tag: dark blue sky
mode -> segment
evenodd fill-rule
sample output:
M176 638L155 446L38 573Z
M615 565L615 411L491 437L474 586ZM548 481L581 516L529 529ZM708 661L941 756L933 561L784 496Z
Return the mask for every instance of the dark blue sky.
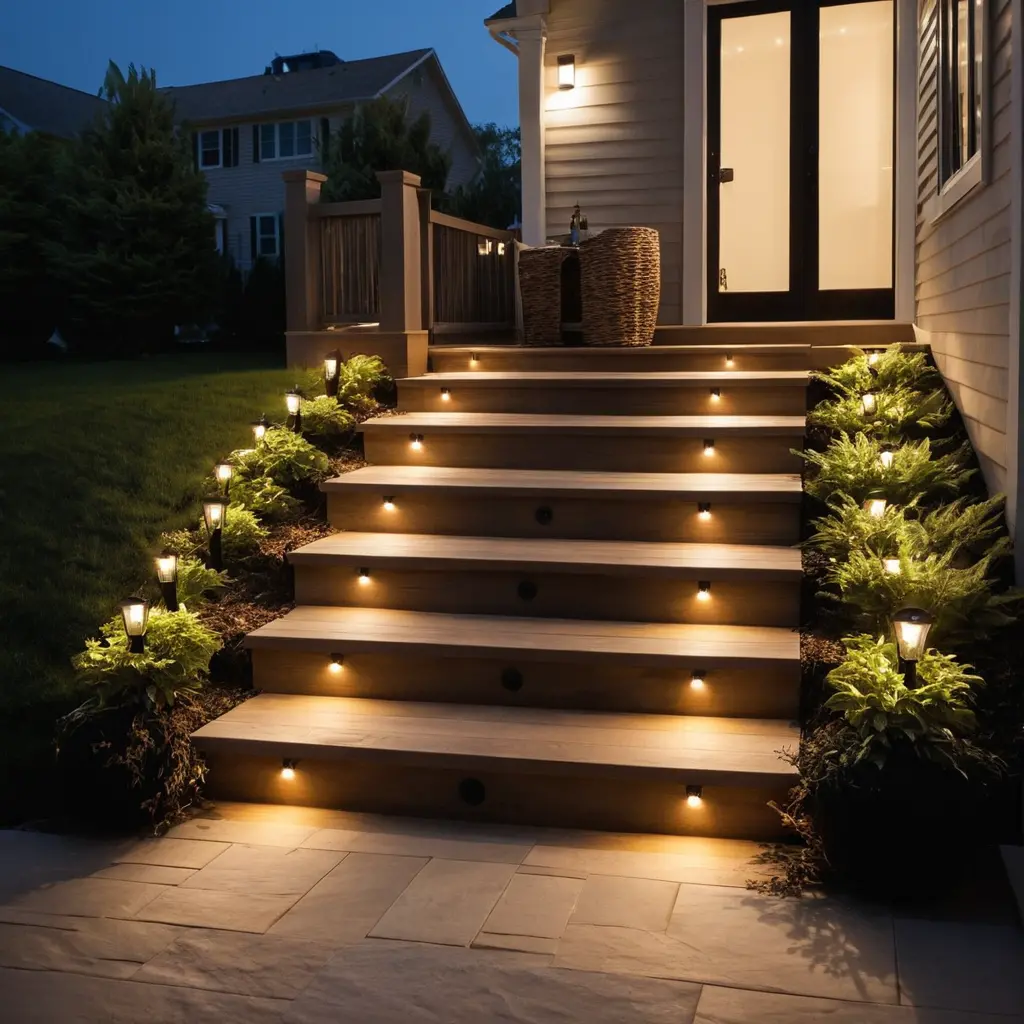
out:
M502 5L502 0L154 0L32 0L6 6L0 36L0 63L92 93L100 87L108 58L125 67L131 62L154 68L160 85L183 85L261 73L275 53L288 54L317 48L330 49L346 60L433 46L470 120L517 124L516 58L490 38L482 21Z

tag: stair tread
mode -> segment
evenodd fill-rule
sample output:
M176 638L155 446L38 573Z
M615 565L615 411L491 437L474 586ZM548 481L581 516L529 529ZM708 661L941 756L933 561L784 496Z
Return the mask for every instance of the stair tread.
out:
M721 350L724 355L731 352L752 354L761 353L796 353L809 352L812 346L808 343L744 343L732 345L723 343L687 345L660 344L648 346L578 346L458 345L433 344L428 348L431 355L479 355L517 353L532 355L579 355L584 358L608 355L630 357L650 355L706 353Z
M275 756L349 758L401 761L446 760L451 764L509 767L526 764L568 774L688 775L695 782L790 779L796 770L778 756L779 749L798 745L798 727L780 720L695 717L386 701L371 699L261 693L195 732L199 747L240 744L273 749Z
M599 496L625 498L660 497L682 499L688 496L706 498L741 496L783 501L800 501L802 484L799 474L695 473L626 473L585 471L527 470L393 465L365 467L326 481L320 486L323 491L379 490L385 488L428 491L444 489L445 494L471 494L483 491L512 495L560 497Z
M487 433L555 433L563 436L574 434L629 434L633 436L669 435L711 437L723 435L778 435L803 437L807 420L801 415L678 415L674 416L547 414L458 412L410 412L396 415L376 417L364 421L358 429L364 432Z
M301 606L247 635L246 647L332 652L336 650L447 654L465 657L492 656L505 653L529 660L604 660L617 657L642 666L676 663L679 659L704 660L719 666L731 662L771 662L799 660L799 637L796 632L776 627L678 624L524 618L334 606Z
M416 563L417 569L500 569L520 571L562 569L585 573L629 575L637 572L647 575L692 577L696 569L720 578L731 575L742 577L754 572L761 578L796 579L802 575L800 549L774 546L660 542L572 540L549 538L472 537L419 534L340 532L318 540L289 553L288 559L295 564L322 564L342 560L380 565Z
M464 384L480 387L507 387L519 385L531 387L580 388L598 386L605 387L667 387L725 385L732 387L771 386L785 386L804 387L809 379L809 372L802 370L768 370L734 371L601 372L585 371L491 371L439 372L398 380L398 385L408 387L425 387Z

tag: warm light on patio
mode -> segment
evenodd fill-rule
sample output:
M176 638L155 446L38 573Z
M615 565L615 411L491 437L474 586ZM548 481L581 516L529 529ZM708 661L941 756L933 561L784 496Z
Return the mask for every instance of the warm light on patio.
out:
M410 447L415 451L421 450L423 446L423 435L417 434L410 434Z
M478 256L486 256L492 253L493 245L492 240L488 239L479 239L477 245Z
M451 400L451 393L449 388L441 388L440 393L441 400L447 402Z
M572 90L575 86L575 56L572 54L565 54L557 56L558 80L558 86L559 90Z
M225 460L217 463L215 466L214 471L217 481L223 485L225 495L227 495L229 490L230 484L233 474L233 465L229 462Z
M149 602L141 597L130 597L120 602L120 608L125 632L129 642L129 652L138 654L144 651L149 612Z
M479 357L477 353L473 352L470 357L470 367L476 367L479 363Z
M703 803L703 796L702 787L691 785L686 787L686 802L688 807L692 809L696 809L701 807Z
M874 366L879 361L884 350L879 349L867 350L868 366Z
M725 355L725 364L726 368L733 368L734 364L734 356L730 353Z
M714 388L710 390L710 399L712 402L716 402L720 401L721 397L721 388Z
M881 465L884 469L888 469L892 467L894 459L894 452L890 449L885 449L880 453L879 460Z
M898 557L883 558L883 565L886 573L892 575L901 575L901 563Z
M165 551L155 559L157 577L161 590L165 605L168 611L173 612L179 609L176 584L178 556L172 552Z

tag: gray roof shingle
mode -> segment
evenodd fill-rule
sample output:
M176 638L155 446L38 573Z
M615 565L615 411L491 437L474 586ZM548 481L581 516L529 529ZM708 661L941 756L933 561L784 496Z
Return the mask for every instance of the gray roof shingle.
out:
M175 102L177 118L192 124L233 119L287 111L326 107L370 99L433 51L427 48L361 60L346 61L334 66L288 73L278 76L264 75L186 86L165 87L161 91Z
M0 107L16 120L29 128L55 136L71 138L88 126L105 107L105 101L96 96L0 65Z
M485 24L493 21L511 19L517 17L516 0L511 0L485 20Z

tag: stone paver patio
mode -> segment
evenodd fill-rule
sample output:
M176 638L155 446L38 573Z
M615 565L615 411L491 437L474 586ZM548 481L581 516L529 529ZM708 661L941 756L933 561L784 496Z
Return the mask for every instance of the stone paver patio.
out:
M0 1018L14 1022L294 1024L341 1020L362 1024L483 1024L487 1022L685 1024L1004 1024L1024 1020L1024 939L1014 924L912 919L831 899L784 900L760 896L745 889L758 848L750 843L660 836L630 836L394 819L300 808L221 805L156 840L96 841L22 831L0 831Z

